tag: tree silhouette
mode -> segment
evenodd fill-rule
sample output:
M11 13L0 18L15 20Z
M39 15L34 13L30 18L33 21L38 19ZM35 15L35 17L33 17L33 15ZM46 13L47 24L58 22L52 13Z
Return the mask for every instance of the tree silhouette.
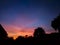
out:
M57 19L56 17L51 23L51 25L54 29L59 31L60 34L60 13L58 17L57 15Z
M4 29L0 23L0 37L2 38L6 38L7 37L7 33Z
M35 29L34 33L34 37L42 37L45 33L44 29L43 29L40 27L39 27Z

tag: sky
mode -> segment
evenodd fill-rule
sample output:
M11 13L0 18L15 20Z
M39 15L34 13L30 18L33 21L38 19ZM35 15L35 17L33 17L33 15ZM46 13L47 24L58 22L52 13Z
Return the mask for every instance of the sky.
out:
M33 35L34 29L38 27L42 27L45 31L46 33L50 33L55 31L54 30L51 26L51 22L57 15L58 17L58 15L60 12L60 1L58 0L0 0L0 24L2 24L2 25L7 32L9 37L10 36L16 37L20 35L23 36L28 35L30 35L28 36Z

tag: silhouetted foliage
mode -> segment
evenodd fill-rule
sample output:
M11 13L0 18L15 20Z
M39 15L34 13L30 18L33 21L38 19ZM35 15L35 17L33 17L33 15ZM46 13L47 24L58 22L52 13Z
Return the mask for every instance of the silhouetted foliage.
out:
M51 25L54 29L59 31L60 34L60 13L58 17L57 15L57 19L56 17L51 23Z
M5 38L7 38L7 34L8 35L6 31L4 29L0 23L0 37Z
M41 38L45 33L44 29L41 28L41 27L37 27L39 28L35 29L34 33L34 37L40 37Z
M18 38L16 38L16 40L14 40L12 37L9 37L7 36L7 32L6 32L0 23L0 45L60 45L60 33L51 33L51 34L45 34L45 32L44 29L42 27L39 27L34 30L34 33L33 36L28 36L26 35L24 38L23 36L20 36ZM52 26L54 29L59 29L60 25L59 23L60 23L60 21L56 19L57 22L55 23L55 20L52 22L53 23ZM58 23L57 25L56 23ZM59 16L58 16L59 17ZM60 18L59 19L60 19ZM2 39L2 40L1 40Z

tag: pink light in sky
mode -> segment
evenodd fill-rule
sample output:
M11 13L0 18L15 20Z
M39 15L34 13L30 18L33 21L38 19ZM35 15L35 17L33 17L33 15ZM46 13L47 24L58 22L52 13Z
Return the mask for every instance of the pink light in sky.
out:
M2 23L3 26L7 32L9 37L16 37L21 35L22 36L29 35L27 36L33 35L33 33L34 27L29 26L31 25L36 22L37 22L37 19L29 19L25 16L24 18L24 16L20 17L19 16L15 18L10 24L4 23Z
M29 20L29 18L25 16L25 18L23 15L22 17L18 17L11 23L14 25L16 25L22 27L29 27L31 25L34 23L38 22L38 19L32 19L30 18ZM29 25L29 26L28 26L28 25Z

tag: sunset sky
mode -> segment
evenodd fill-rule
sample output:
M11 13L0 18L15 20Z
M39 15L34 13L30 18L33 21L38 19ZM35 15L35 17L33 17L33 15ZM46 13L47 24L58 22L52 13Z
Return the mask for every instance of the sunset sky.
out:
M60 1L58 0L0 0L0 24L2 24L2 25L7 32L9 36L17 37L17 36L21 35L22 36L29 35L29 36L33 34L34 29L38 27L42 27L46 32L46 33L50 33L55 31L54 30L51 26L51 22L57 15L58 17L58 15L60 12Z

